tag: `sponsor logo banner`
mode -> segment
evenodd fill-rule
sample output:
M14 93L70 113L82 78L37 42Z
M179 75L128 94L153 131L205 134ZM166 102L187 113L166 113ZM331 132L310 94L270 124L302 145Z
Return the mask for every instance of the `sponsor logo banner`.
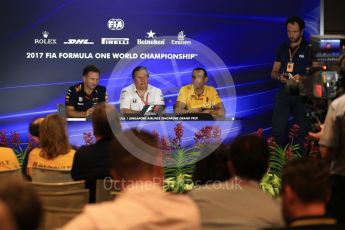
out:
M101 44L106 45L128 45L129 43L129 38L101 38Z

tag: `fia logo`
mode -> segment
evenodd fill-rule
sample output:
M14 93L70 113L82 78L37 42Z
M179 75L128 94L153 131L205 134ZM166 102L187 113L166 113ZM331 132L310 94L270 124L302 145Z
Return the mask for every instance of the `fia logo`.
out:
M123 20L122 19L118 19L112 18L108 20L107 25L110 30L121 30L123 29L125 25Z

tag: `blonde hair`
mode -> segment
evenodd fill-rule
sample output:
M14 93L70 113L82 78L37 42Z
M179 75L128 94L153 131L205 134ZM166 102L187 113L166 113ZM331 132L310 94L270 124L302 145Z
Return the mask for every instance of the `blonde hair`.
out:
M53 159L60 155L66 154L70 151L71 147L68 138L66 128L66 124L65 119L60 116L56 114L50 114L43 120L40 126L39 130L40 136L39 135L40 144L41 149L42 147L41 156L47 159Z

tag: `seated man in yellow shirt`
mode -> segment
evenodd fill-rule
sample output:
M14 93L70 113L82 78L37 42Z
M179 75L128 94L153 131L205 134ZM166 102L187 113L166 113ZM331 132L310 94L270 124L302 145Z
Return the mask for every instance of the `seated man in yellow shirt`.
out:
M206 86L205 83L207 82L208 78L206 70L202 68L195 68L192 73L192 84L184 86L180 89L176 104L174 110L175 113L209 113L214 116L221 117L225 117L225 111L224 106L215 88L211 86Z

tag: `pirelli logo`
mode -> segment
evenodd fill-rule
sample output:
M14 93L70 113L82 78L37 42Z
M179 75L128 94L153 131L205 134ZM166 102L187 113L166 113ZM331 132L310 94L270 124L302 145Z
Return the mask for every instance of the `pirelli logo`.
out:
M129 38L102 38L101 40L101 44L108 45L128 45L129 43Z

